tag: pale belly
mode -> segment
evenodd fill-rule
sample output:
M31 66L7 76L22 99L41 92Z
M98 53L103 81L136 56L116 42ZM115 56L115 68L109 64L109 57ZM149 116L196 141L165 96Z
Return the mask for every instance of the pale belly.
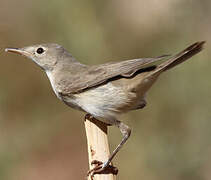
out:
M132 93L127 93L121 88L112 85L112 83L108 83L106 84L86 91L81 93L72 95L72 98L68 97L63 98L67 104L74 108L78 109L79 107L86 112L87 112L93 115L94 117L99 118L111 119L116 118L117 115L128 111L131 108L125 108L123 107L128 107L134 103L130 101L135 98L136 94Z

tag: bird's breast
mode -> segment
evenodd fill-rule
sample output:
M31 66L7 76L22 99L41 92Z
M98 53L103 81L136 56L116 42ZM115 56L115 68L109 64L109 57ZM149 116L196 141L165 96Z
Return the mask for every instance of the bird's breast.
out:
M56 95L60 100L61 98L61 97L57 90L56 85L54 81L54 76L52 72L48 71L46 71L46 73L51 84L53 90Z

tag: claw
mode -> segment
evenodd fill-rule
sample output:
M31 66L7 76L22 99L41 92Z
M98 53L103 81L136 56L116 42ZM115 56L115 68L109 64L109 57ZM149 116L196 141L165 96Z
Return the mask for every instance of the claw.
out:
M91 165L102 165L104 163L102 162L97 160L93 160L91 163Z
M91 120L95 119L94 118L91 114L86 114L84 118L86 122L86 119Z
M102 162L97 160L93 160L91 163L91 165L95 165L95 167L87 172L87 176L91 175L89 176L91 176L91 180L93 180L95 174L112 174L116 175L118 174L118 170L117 167L115 167L111 165L104 166L106 165Z

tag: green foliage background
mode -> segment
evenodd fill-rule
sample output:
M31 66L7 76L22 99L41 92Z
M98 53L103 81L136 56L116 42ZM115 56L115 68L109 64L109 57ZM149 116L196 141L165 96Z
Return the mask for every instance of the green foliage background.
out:
M152 88L148 94L148 104L145 109L129 113L120 117L133 129L131 138L114 160L114 164L118 166L120 171L117 179L126 180L131 179L154 180L209 180L211 176L211 111L211 60L210 44L211 24L211 1L207 0L200 1L194 0L164 0L160 1L154 0L149 1L143 0L109 0L105 1L87 0L63 0L59 1L35 0L0 0L0 115L0 180L57 180L84 179L88 166L85 132L83 124L83 113L75 111L66 106L55 97L45 74L34 64L25 57L4 53L4 47L20 47L33 44L51 42L61 44L67 49L80 61L87 64L91 64L130 59L140 57L149 57L178 52L195 41L206 40L207 44L203 52L181 65L162 75L159 80ZM109 136L112 150L119 143L121 136L117 128L109 128Z

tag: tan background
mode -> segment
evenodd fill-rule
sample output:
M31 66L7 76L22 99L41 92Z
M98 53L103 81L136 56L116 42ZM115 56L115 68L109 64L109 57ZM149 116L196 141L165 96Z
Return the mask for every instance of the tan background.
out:
M141 57L151 57L176 52L199 40L206 40L207 44L204 51L187 62L164 74L148 94L148 105L145 109L122 116L122 120L132 127L132 136L121 152L117 156L114 162L119 168L119 179L124 180L132 179L151 180L211 180L211 73L210 69L211 65L210 39L211 29L211 0L200 1L194 0L153 0L149 1L139 0L108 0L104 1L84 0L63 0L59 1L35 0L0 0L0 141L0 180L61 180L84 179L88 166L85 133L83 122L83 114L67 107L55 97L46 76L34 63L23 57L4 53L4 47L19 47L39 43L54 42L62 45L67 49L80 61L87 64L95 64L115 60L123 60ZM119 142L121 137L119 130L115 128L110 128L109 135L112 150Z

